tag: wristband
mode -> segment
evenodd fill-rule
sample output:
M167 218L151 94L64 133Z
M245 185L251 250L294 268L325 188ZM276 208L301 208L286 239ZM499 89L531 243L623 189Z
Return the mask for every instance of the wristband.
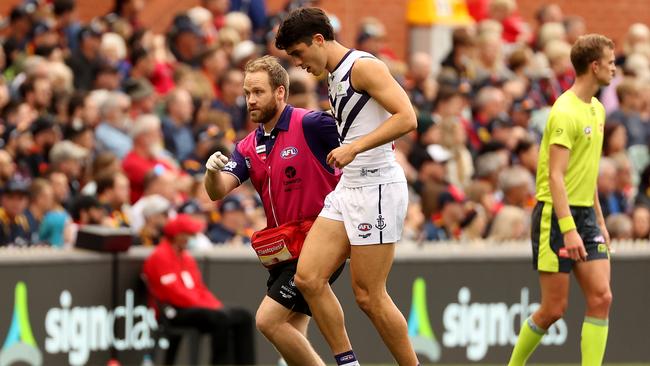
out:
M562 234L566 233L574 229L576 229L576 226L574 220L572 216L567 216L558 220L560 230Z

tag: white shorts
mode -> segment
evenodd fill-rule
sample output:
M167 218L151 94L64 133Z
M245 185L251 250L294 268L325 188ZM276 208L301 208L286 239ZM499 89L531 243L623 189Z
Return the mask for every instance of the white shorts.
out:
M344 187L339 185L327 195L324 201L324 206L319 216L338 221L343 221L351 245L367 245L374 244L395 243L400 240L408 205L408 188L405 182L358 187Z

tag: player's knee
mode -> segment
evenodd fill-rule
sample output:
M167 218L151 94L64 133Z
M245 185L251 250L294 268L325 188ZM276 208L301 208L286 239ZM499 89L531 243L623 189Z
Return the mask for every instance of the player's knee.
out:
M586 301L587 301L587 305L590 310L594 310L600 312L608 312L612 302L613 296L610 290L606 288L606 290L601 291L589 296Z
M277 334L280 324L272 318L262 313L258 312L255 319L255 323L256 327L267 339L271 340Z
M371 315L377 308L381 306L382 297L380 293L373 293L367 289L359 286L354 286L353 290L355 297L356 302L360 309L366 313L366 314Z
M545 324L540 324L540 326L544 326L546 328L554 323L563 317L566 311L568 305L567 302L557 302L551 306L544 308L540 309L542 321Z
M309 274L296 273L294 280L296 286L300 291L304 295L308 296L311 294L319 292L319 289L324 285L326 281L320 281L317 277L308 275Z

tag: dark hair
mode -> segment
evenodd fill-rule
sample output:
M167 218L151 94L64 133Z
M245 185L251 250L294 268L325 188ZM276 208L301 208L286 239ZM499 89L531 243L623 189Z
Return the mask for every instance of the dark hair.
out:
M570 58L577 75L582 75L587 72L591 63L600 59L603 55L604 48L607 47L613 50L614 48L614 43L608 38L604 36L596 34L590 34L579 37L573 46L571 50Z
M117 175L122 173L114 172L108 172L98 176L96 179L96 186L97 184L96 192L98 196L109 190L113 189Z
M53 11L55 15L56 16L60 16L66 13L71 12L74 10L76 3L75 5L75 0L54 0L53 5Z
M298 43L304 43L310 46L312 37L316 34L321 34L326 41L330 41L334 40L334 31L327 15L320 8L299 8L291 12L281 23L276 36L275 45L279 50L284 50Z

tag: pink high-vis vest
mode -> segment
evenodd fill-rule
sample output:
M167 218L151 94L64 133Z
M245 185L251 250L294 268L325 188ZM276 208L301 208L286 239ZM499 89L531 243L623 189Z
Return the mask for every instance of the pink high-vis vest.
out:
M275 227L291 221L317 217L323 206L326 195L332 191L338 183L340 176L328 172L313 154L304 136L302 122L304 117L309 111L305 109L293 108L288 131L281 131L277 136L271 152L265 158L256 152L256 135L254 130L239 143L239 151L244 156L249 172L250 180L261 197L267 218L267 227Z

